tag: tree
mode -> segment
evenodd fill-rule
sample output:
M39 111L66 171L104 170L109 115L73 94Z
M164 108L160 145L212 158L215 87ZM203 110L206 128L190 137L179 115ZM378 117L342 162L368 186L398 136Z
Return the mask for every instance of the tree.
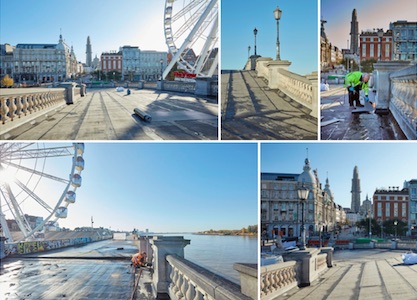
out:
M14 82L14 80L12 78L11 79L7 73L2 79L1 82L1 86L3 86L7 88L8 87L9 87L13 86Z
M362 71L363 72L368 73L372 73L374 68L373 69L373 64L377 62L378 61L374 58L370 58L372 59L369 59L361 61Z

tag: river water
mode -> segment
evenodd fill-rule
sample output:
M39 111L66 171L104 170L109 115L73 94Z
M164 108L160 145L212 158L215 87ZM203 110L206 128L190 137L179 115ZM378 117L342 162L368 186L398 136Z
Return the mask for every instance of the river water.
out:
M192 241L185 248L185 258L213 272L238 284L240 284L239 273L233 269L233 263L257 263L258 251L258 247L257 238L241 236L226 236L208 235L186 234L174 234L183 237Z

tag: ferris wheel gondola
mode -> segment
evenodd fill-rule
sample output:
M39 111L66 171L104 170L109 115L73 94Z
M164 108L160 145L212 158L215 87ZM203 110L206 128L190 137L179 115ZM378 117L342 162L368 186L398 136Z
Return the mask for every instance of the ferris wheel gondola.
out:
M217 68L218 64L218 0L166 0L164 16L164 25L165 39L172 59L163 73L163 79L167 76L176 63L179 69L182 69L191 74L201 77L212 77Z
M39 143L0 143L0 218L1 230L0 234L6 237L8 242L15 242L33 239L38 232L43 230L46 223L55 222L60 219L68 217L68 206L76 202L76 190L80 187L82 182L81 173L84 169L84 143L75 143L71 145L59 145L55 147L49 147ZM13 231L19 231L21 234L12 234Z

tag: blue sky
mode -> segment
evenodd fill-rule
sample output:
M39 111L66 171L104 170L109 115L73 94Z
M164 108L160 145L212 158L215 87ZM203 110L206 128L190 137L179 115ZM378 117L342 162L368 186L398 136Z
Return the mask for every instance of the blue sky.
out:
M321 17L328 22L325 25L325 31L331 43L342 49L347 48L347 39L350 47L350 26L353 8L356 8L357 12L359 27L359 33L363 30L378 28L383 28L385 32L389 27L390 22L394 22L398 20L417 21L417 1L413 0L369 0L365 1L359 0L342 1L326 0L321 0Z
M275 143L261 144L261 172L267 172L290 173L299 174L303 172L304 161L306 157L306 148L308 148L308 156L312 170L317 169L320 181L324 187L328 173L330 187L335 197L335 202L345 207L350 207L351 201L351 182L354 167L358 166L361 183L361 200L365 200L367 192L372 197L376 188L395 186L402 188L405 180L417 179L417 143L392 142L378 143L351 143L343 142L333 143L321 142L319 143Z
M21 0L0 0L0 26L1 30L0 39L1 44L7 43L14 45L21 43L58 43L61 28L64 39L69 46L73 45L77 60L85 63L86 55L85 56L87 36L90 36L94 58L96 53L99 58L102 51L117 50L124 45L138 46L143 50L150 50L167 51L163 28L163 21L165 0L121 0L117 1L105 0L72 0L66 1L44 0L39 1Z
M85 168L82 174L82 186L77 189L77 202L68 207L68 217L59 221L61 226L69 228L80 226L89 226L93 215L95 228L101 226L117 230L148 229L155 232L201 231L211 229L238 229L256 224L258 220L257 182L258 172L257 143L116 143L86 143L84 156ZM53 167L62 169L66 175L69 170L67 158L66 162L54 163ZM46 143L47 148L57 144Z
M283 11L279 22L280 54L282 60L288 60L292 62L289 71L304 75L318 70L318 12L317 1L305 0L295 0L275 1L265 0L251 1L223 0L221 4L221 61L222 69L243 69L248 57L248 46L251 46L251 54L254 54L254 41L253 28L258 28L257 41L257 54L275 59L276 55L276 23L273 12L277 6Z

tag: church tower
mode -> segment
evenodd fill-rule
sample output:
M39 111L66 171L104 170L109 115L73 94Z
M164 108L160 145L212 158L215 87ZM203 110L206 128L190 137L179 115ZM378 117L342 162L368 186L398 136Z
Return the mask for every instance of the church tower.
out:
M350 35L350 50L351 54L359 54L359 30L357 18L357 13L355 8L352 13L352 17Z
M351 208L352 212L358 213L360 208L361 202L361 197L360 195L361 191L360 186L360 182L358 168L356 165L354 168L352 182L351 194L352 192Z
M86 65L89 67L93 66L92 65L92 50L91 45L90 38L88 35L87 39L86 52Z

